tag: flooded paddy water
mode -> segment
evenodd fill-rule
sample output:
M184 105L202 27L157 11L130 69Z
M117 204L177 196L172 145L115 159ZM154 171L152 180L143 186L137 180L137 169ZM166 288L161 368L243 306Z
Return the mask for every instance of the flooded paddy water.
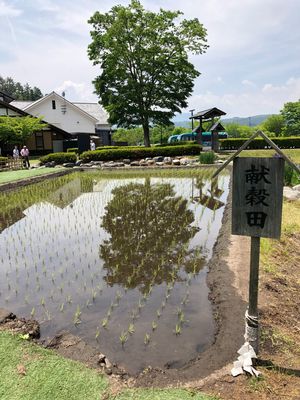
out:
M0 305L21 316L36 319L41 323L41 338L52 337L60 331L67 330L77 335L106 355L109 359L134 375L150 365L154 367L180 367L203 351L213 342L215 330L211 304L208 298L209 291L206 283L207 267L222 221L222 217L228 193L229 177L226 172L219 177L217 182L211 182L212 170L208 169L131 172L79 172L26 187L12 192L0 194Z

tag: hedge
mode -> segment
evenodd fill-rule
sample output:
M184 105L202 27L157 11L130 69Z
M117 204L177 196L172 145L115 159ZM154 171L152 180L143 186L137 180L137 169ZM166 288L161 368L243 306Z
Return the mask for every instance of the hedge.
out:
M272 137L271 139L279 148L284 149L300 148L300 136L298 137L284 137L276 138ZM242 146L249 138L229 138L227 139L219 139L220 146L220 150L236 150ZM248 145L247 149L267 149L271 148L267 142L262 138L256 138Z
M43 164L53 161L57 164L70 163L74 163L77 161L77 157L76 154L72 153L59 152L57 153L51 153L47 155L40 158L40 162Z
M81 154L81 158L84 162L97 161L101 161L120 160L125 158L133 160L138 159L142 159L147 157L164 156L172 156L195 155L199 155L202 148L200 145L194 145L187 146L186 145L180 146L156 147L149 147L127 148L127 147L112 149L91 151L87 151Z
M78 148L68 148L67 151L67 153L78 153Z
M6 157L1 157L0 155L0 162L5 162L9 159Z

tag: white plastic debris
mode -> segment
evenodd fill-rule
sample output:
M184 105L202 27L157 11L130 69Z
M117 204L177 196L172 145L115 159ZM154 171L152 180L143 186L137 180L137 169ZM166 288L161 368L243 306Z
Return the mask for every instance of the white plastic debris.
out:
M231 374L235 377L244 373L245 372L247 372L253 376L255 375L257 378L260 374L260 372L253 367L252 359L258 358L253 348L249 343L250 342L245 342L243 346L238 350L239 357L238 357L237 361L234 362L234 366L231 370Z

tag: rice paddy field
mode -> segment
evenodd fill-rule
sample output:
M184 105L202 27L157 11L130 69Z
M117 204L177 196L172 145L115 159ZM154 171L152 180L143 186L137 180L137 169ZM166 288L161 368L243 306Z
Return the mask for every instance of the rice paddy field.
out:
M81 337L131 374L136 374L149 366L158 367L180 367L195 357L213 343L215 328L206 280L207 268L220 227L229 189L229 175L226 171L213 183L210 178L214 170L208 168L193 170L165 170L112 172L108 171L78 172L33 185L0 195L0 307L6 308L20 316L37 319L41 325L41 336L45 339L50 338L62 330L67 330Z

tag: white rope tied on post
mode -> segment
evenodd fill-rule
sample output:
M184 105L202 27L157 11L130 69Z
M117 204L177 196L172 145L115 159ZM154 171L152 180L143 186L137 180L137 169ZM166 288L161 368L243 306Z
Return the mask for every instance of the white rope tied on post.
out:
M248 308L245 313L245 335L244 335L246 342L249 342L254 349L257 354L258 351L258 343L259 333L258 316L250 315L248 313Z

